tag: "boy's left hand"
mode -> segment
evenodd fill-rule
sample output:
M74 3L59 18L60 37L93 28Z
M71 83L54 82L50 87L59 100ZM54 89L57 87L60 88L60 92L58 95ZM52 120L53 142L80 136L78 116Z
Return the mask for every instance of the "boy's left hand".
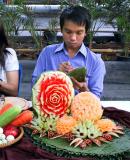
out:
M79 82L73 77L71 77L71 79L73 83L74 88L77 90L79 90L79 92L82 92L89 91L88 86L87 88L86 82Z

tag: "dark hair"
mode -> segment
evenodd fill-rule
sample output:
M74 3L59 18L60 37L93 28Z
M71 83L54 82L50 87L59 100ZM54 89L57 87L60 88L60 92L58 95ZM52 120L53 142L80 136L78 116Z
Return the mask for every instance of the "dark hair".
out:
M5 65L5 56L9 53L6 49L6 47L10 46L9 45L5 32L4 27L2 23L2 21L0 21L0 64L4 69Z
M66 20L69 20L79 25L85 25L85 27L86 33L90 27L91 23L91 16L88 10L85 8L81 6L72 6L68 8L63 10L62 14L61 12L60 21L60 27L62 31L64 24Z

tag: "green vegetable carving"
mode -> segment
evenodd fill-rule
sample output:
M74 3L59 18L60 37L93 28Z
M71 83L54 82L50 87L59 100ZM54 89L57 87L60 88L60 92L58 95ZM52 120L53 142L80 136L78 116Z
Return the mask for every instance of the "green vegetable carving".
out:
M85 67L80 67L82 68L77 68L69 72L68 74L70 77L74 77L77 81L81 82L85 82L86 73L87 71Z

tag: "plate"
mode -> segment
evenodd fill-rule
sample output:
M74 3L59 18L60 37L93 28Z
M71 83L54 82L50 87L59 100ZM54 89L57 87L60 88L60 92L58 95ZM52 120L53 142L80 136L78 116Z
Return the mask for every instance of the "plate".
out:
M17 105L22 107L22 110L25 110L29 108L29 103L26 99L18 97L4 97L4 100L1 101L4 103L12 103L13 105Z
M24 131L22 127L18 128L20 129L20 133L18 137L14 139L14 140L7 143L0 144L0 148L4 148L12 145L19 141L23 136L24 135Z

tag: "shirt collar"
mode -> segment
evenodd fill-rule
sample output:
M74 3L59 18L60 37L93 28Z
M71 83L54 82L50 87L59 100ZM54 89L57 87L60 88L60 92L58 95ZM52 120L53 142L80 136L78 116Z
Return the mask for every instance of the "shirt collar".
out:
M85 56L86 57L87 56L87 52L86 47L83 42L79 50L79 52Z
M58 51L64 50L64 43L61 43L57 48L55 51L55 53L60 52Z
M85 56L86 58L87 54L86 48L84 44L83 42L78 52L79 54L79 52ZM64 43L65 42L61 43L55 51L55 53L56 53L62 50L65 50Z

